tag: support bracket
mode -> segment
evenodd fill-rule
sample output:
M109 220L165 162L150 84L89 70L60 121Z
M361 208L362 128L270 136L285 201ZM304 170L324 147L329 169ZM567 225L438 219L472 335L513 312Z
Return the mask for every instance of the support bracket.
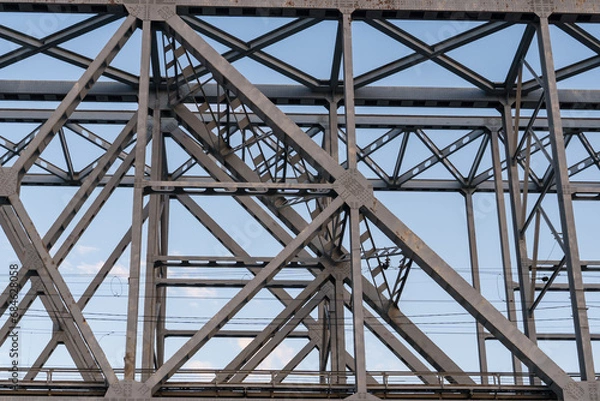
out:
M38 254L33 246L29 246L26 250L24 264L25 267L30 270L39 270L43 269L43 262L41 258Z
M15 194L18 194L19 189L17 173L12 168L6 167L2 167L0 170L0 197L8 197Z
M176 14L175 4L151 4L149 0L139 0L137 1L133 1L125 2L125 6L130 15L144 21L165 21L167 20Z
M371 394L367 393L356 393L344 399L344 401L381 401L381 399Z
M369 207L374 206L374 198L372 185L368 181L357 169L351 168L342 173L338 179L334 182L334 189L345 202L352 208L359 208L363 205Z
M143 383L132 381L121 381L112 385L111 385L106 393L104 398L109 401L132 400L136 400L138 401L150 399L150 389Z
M581 382L572 382L567 385L563 390L563 401L600 401L600 392L599 383L596 381L583 381Z

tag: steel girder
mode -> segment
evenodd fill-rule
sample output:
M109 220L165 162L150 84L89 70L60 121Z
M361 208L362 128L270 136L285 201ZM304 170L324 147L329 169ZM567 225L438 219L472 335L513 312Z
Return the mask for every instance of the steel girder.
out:
M0 305L4 318L0 332L5 348L32 349L32 359L2 359L8 379L0 379L0 397L117 399L265 398L513 398L598 400L592 342L598 339L592 300L600 256L582 262L579 239L592 235L578 223L574 202L600 200L598 139L599 89L558 89L563 80L598 71L600 44L591 25L600 13L595 2L481 2L467 7L463 2L298 1L286 6L258 0L239 5L212 1L98 2L0 1L0 37L14 47L0 55L0 148L0 224L4 231L7 272ZM426 242L399 216L404 214L386 195L403 195L407 191L418 194L425 209L426 192L463 198L465 235L455 241L466 243L467 274L440 256L440 246ZM324 24L334 24L330 62L323 77L271 49ZM473 68L454 52L513 29L521 36L501 81ZM476 199L487 191L495 194L489 210L497 214L497 272L504 299L492 299L484 282L482 227ZM405 54L358 74L359 23L407 50ZM391 86L386 82L429 61L461 79L465 86L454 88ZM85 70L71 80L2 76L2 72L40 55ZM554 27L594 54L555 68L551 32ZM411 20L444 20L479 20L445 38L429 38L409 29ZM34 13L80 16L51 29L19 31L6 18ZM250 39L229 32L220 19L289 18ZM445 300L437 314L416 315L406 298L421 284L416 277L427 278L425 291ZM544 310L556 307L550 294L568 293L569 327L543 333ZM249 59L283 76L294 84L257 84L231 64ZM451 347L426 327L451 323L454 314L464 314L470 334L453 333ZM114 32L93 58L71 41L111 27ZM77 282L89 242L106 254L80 291ZM45 204L36 193L49 185L69 192L65 204ZM558 340L574 345L576 369L559 353L548 354L547 342ZM102 302L102 289L123 288L125 278L128 302ZM24 326L37 336L49 325L41 343L28 346L16 335ZM226 225L227 214L212 201L222 199L239 225ZM558 260L545 260L539 250L550 245L558 250ZM239 233L243 218L265 242L252 241L253 232ZM117 235L101 232L102 220L111 222ZM110 360L113 346L122 350L123 361ZM46 207L50 223L40 223L38 209ZM130 63L112 62L126 52ZM474 364L460 354L476 353ZM29 320L41 312L43 324ZM177 298L189 288L193 297ZM455 110L470 107L469 117ZM537 46L538 64L531 62Z

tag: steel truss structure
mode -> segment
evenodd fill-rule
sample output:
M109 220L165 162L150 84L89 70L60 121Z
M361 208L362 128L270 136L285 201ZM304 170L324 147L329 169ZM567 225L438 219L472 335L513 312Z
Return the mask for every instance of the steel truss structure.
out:
M7 244L2 251L7 270L1 301L3 354L0 398L5 399L379 399L522 399L599 400L592 343L600 337L593 327L600 256L580 253L582 239L593 236L598 213L578 213L578 204L593 205L600 197L599 91L590 77L600 66L600 3L592 1L552 0L415 1L411 0L296 0L292 1L138 0L0 0L0 37L11 47L0 55L0 220ZM472 50L466 62L457 54L477 43L515 44L500 78L492 77L493 57ZM360 35L367 30L382 37L379 52L390 52L388 61L358 71ZM330 54L301 64L286 57L312 47L321 39L304 33L323 25L332 33ZM103 260L82 288L73 258L90 243L104 252ZM421 71L425 85L405 85L398 75L431 64L464 84L447 86ZM43 63L28 71L27 60L50 60L80 73L71 79L45 79ZM52 29L18 30L10 21L39 16L62 21ZM427 327L453 322L457 312L469 333L454 332L449 343ZM558 46L580 46L592 55L554 66ZM31 344L18 334L40 314L47 334ZM543 323L558 301L567 306L566 324L553 330ZM435 209L448 207L458 198L462 204L458 223L437 220ZM435 230L468 262L456 267L439 243L430 243ZM410 27L463 24L451 34L424 36ZM226 28L262 20L261 33L240 35ZM491 200L487 230L478 219L478 201L488 194ZM427 292L444 298L438 313L414 314L427 306ZM259 81L247 65L258 66L280 77L279 81ZM102 289L117 282L128 297L100 298ZM30 349L30 361L7 358L11 348ZM431 217L406 223L414 208L431 209ZM79 39L100 51L91 56L71 45ZM574 76L590 80L583 89L566 85ZM43 199L50 191L63 191L63 203ZM281 349L292 352L278 364L267 363ZM444 224L460 225L462 235L444 234ZM124 350L123 361L111 359L111 346ZM240 235L242 225L252 224L254 237ZM493 269L492 291L481 275ZM114 273L124 263L126 286ZM410 303L411 291L423 301L416 309ZM324 76L311 71L312 64L324 65ZM474 58L484 65L483 72L471 65ZM571 44L555 44L558 33ZM564 351L554 352L548 344L559 344ZM232 215L238 225L223 222Z

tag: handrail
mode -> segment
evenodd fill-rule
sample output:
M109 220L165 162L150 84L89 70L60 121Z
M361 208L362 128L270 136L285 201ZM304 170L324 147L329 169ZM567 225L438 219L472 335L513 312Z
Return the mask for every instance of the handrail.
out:
M274 388L294 385L338 387L354 387L354 376L352 372L342 372L328 371L324 372L300 370L286 371L275 370L229 371L214 369L180 369L165 385L186 382L192 384L210 384L214 386L237 386L268 385ZM476 387L501 389L516 388L541 388L545 386L534 386L518 384L520 382L527 382L529 377L528 373L500 372L442 372L384 371L367 371L368 375L374 379L378 384L371 384L370 387L380 386L387 390L400 387L415 387L448 389L457 388ZM48 384L82 382L81 376L82 370L74 368L50 367L35 369L38 373L38 380L20 381L20 385L44 383ZM243 383L213 382L218 374L239 373L247 375ZM467 386L454 383L448 378L469 377L476 384ZM438 379L436 384L425 383L419 378L424 376L434 376ZM279 382L274 379L282 373L287 378ZM123 377L123 369L114 369L118 377ZM0 367L0 372L9 372L10 368ZM88 373L100 373L100 370L88 369ZM0 386L5 383L10 380L0 380ZM27 368L21 367L20 372L27 372ZM138 369L136 373L141 374L144 370ZM44 380L40 380L40 375L44 375ZM570 375L577 380L577 375ZM84 383L95 384L88 381ZM98 384L103 382L94 382Z

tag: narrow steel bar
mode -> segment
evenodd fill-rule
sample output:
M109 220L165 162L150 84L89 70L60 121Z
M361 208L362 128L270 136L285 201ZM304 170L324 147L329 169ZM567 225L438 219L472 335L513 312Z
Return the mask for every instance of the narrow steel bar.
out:
M326 138L325 145L326 143L325 149L335 161L339 159L339 141L338 132L339 128L338 123L338 104L336 99L330 99L328 107L328 117L327 122L328 122L325 126L325 134Z
M337 25L335 45L332 60L332 64L331 68L329 82L330 90L333 94L335 92L339 84L339 77L341 69L342 60L343 54L343 25L341 21L338 21Z
M69 148L65 137L64 130L65 129L61 128L58 133L63 154L67 167L68 175L71 180L74 178L74 171L73 164Z
M166 322L168 297L166 288L157 288L156 293L156 302L158 305L156 309L156 333L152 334L156 336L156 351L155 366L160 366L164 363L165 347L165 337L164 333L167 331ZM162 198L162 213L160 225L161 232L160 235L160 254L164 255L168 254L170 242L170 205L170 197L167 195ZM157 266L157 277L166 279L168 276L168 269L163 266ZM166 169L168 164L168 160L165 153L164 158L164 168ZM163 151L166 151L165 146L163 143Z
M346 310L344 304L344 296L345 290L343 280L341 276L336 276L334 282L334 298L331 303L330 317L331 325L331 370L334 372L344 372L346 369L346 335L345 328ZM332 379L334 383L346 383L346 375L338 375L334 373Z
M513 288L513 277L509 244L508 231L509 233L504 193L503 189L502 168L500 149L499 126L491 131L491 153L493 166L496 208L497 208L497 217L500 241L505 301L508 320L516 324L517 320L517 313ZM515 384L522 384L522 365L514 353L511 358Z
M354 367L356 394L366 394L367 388L364 313L362 305L363 301L360 228L360 217L358 208L351 206L349 218L350 230L350 259L352 283L352 302L354 359L355 365ZM342 23L344 93L344 108L346 128L347 164L349 170L356 171L357 167L357 152L354 95L354 88L352 22L352 12L344 12L341 17Z
M590 156L591 160L595 163L599 170L600 168L600 151L596 151L593 147L591 143L589 141L586 135L582 132L578 132L577 135L578 138Z
M140 283L143 220L142 216L144 205L143 184L145 173L145 167L148 125L149 94L151 53L151 21L145 20L142 27L142 34L138 118L135 154L135 184L133 196L132 225L132 235L130 259L128 301L128 311L126 331L126 343L124 369L124 379L131 381L135 379L137 344Z
M119 141L116 139L111 143L93 132L89 129L76 122L68 122L64 126L75 133L79 136L100 149L102 149L108 153L114 143ZM136 125L137 121L137 111L133 111L128 113L132 117L125 122L126 126L132 122ZM86 167L80 170L79 175L87 177L93 170ZM127 157L128 153L122 149L121 150L117 157L121 160L123 160ZM76 111L71 115L70 121L78 120L72 116L78 113L80 112ZM124 144L123 148L129 145L130 138L128 138L126 144ZM108 118L113 116L114 111L110 111L110 115L105 116ZM120 117L116 117L115 123L120 123ZM121 116L125 116L124 112Z
M572 23L557 23L556 26L587 47L596 53L600 53L600 40L584 29L580 26L576 24Z
M354 348L356 391L359 394L366 394L367 388L365 342L364 323L364 311L362 306L363 298L363 279L361 262L360 235L359 223L360 221L359 210L356 208L350 208L350 232L352 291L352 301Z
M531 263L531 282L530 293L535 295L535 291L537 276L537 267L539 256L539 251L540 221L540 210L536 210L535 217L534 237L533 242L534 242L533 247ZM531 304L531 310L535 309L534 305L535 301Z
M465 193L465 203L467 222L467 230L471 271L471 277L473 286L477 291L481 292L481 283L477 242L473 201L473 194L470 190ZM476 324L477 346L480 372L484 373L488 373L487 362L487 355L485 343L485 335L484 328L478 321ZM488 378L485 374L481 376L481 383L488 384Z
M4 54L0 59L0 68L3 68L47 49L51 49L59 44L77 37L110 23L121 17L115 14L100 14L89 18L85 20L72 25L57 32L37 40L32 37L3 26L0 30L0 37L15 43L19 43L23 46Z
M355 110L354 101L355 97L354 92L354 83L352 39L352 17L351 13L343 13L341 17L342 18L343 64L344 90L344 117L346 126L347 146L347 164L349 169L355 169L357 161L356 132Z
M579 75L599 67L600 65L600 56L597 55L574 63L565 67L556 70L555 74L557 82ZM536 79L532 79L523 84L523 89L526 94L540 89L543 85Z
M528 289L530 280L528 269L529 263L526 239L521 229L520 222L523 220L521 216L522 208L518 164L516 158L516 148L518 140L518 133L513 130L511 114L511 106L505 105L503 111L503 117L504 121L503 126L505 137L504 143L507 166L511 210L513 238L515 242L515 247L518 276L518 281L521 288ZM532 295L527 291L520 291L520 305L523 324L523 329L526 336L533 341L536 342L534 316L529 313L529 307L532 301ZM507 286L513 286L507 282Z
M142 344L142 381L146 380L154 367L155 355L155 338L158 321L156 317L158 305L156 282L157 278L157 268L154 263L160 252L160 241L161 227L164 199L164 195L158 194L150 194L148 203L150 210L147 229L146 264L144 291L144 314ZM153 112L151 167L151 181L161 180L165 178L165 153L163 147L164 143L162 137L160 108L155 106Z

